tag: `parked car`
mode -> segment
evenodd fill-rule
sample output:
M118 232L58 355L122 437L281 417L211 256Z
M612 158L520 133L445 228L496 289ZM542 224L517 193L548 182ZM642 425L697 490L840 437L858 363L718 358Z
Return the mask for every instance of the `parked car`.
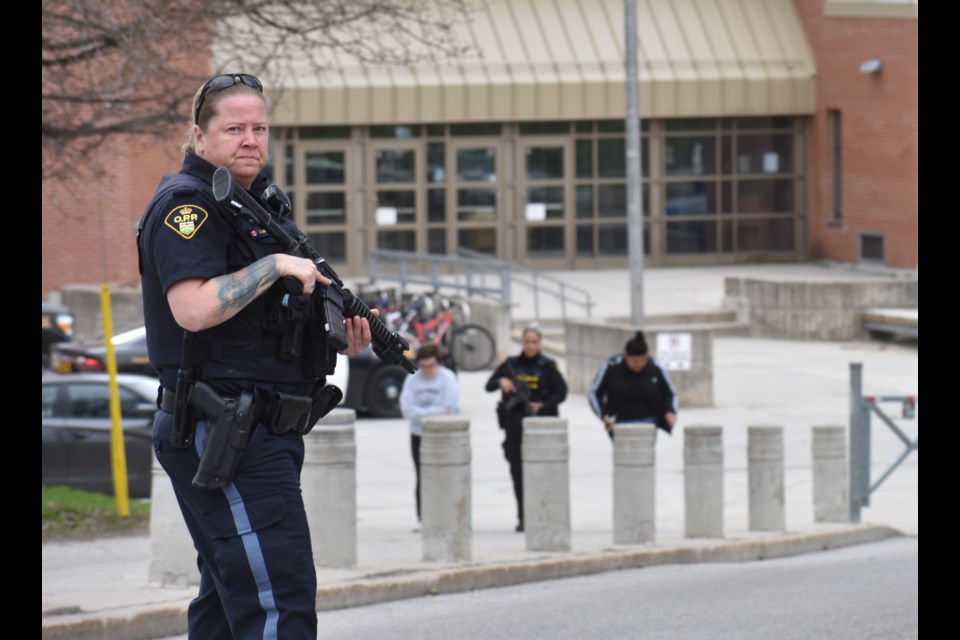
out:
M67 307L59 304L42 301L41 327L42 339L42 370L49 367L51 346L55 343L63 342L71 340L73 336L73 315Z
M85 490L114 494L110 446L112 425L109 404L109 383L107 374L60 375L51 373L42 377L41 403L42 407L42 485L62 485ZM156 412L157 382L155 378L133 375L117 375L125 448L129 496L139 498L149 497L151 484L152 449L152 426Z
M86 343L63 343L55 345L51 352L52 368L59 373L106 372L106 348L104 342ZM141 327L114 336L113 341L118 373L126 373L149 376L156 380L156 373L149 364L145 328ZM354 379L351 375L352 359L341 355L338 359L335 373L328 378L328 382L337 386L347 396ZM366 381L360 378L355 384L363 385Z
M106 372L106 345L102 340L90 342L72 342L58 343L51 348L51 368L58 373ZM112 340L118 373L127 373L147 376L156 379L156 373L150 365L147 353L145 327L140 327L126 332L115 335Z

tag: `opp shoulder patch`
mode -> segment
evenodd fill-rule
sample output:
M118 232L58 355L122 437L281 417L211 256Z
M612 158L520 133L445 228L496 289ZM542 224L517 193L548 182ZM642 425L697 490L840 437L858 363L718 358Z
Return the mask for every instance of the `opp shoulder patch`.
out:
M210 216L201 206L191 204L178 206L169 212L164 220L164 224L185 239L190 239L193 237L208 218Z

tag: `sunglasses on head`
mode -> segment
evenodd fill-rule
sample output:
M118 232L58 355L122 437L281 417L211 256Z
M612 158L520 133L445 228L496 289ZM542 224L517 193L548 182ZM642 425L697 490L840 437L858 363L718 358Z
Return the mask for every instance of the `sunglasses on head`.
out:
M205 100L206 95L212 91L220 91L240 83L249 87L253 88L262 93L263 87L259 79L252 75L246 74L226 74L216 76L208 80L203 86L200 91L194 111L194 124L198 125L200 112Z

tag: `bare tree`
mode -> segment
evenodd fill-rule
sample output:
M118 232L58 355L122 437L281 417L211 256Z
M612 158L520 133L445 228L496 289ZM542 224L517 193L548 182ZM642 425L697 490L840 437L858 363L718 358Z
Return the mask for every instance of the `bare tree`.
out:
M42 0L42 179L67 176L107 139L118 134L150 135L169 134L171 125L184 124L184 107L211 70L232 72L240 69L260 75L275 86L305 71L322 74L336 59L371 64L409 65L425 59L450 59L468 51L458 40L454 27L465 19L473 0L151 0Z

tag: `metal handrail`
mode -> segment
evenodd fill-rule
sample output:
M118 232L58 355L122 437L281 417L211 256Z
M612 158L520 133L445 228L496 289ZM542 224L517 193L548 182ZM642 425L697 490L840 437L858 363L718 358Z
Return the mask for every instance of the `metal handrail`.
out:
M409 284L426 285L436 292L445 289L465 292L468 297L476 295L498 299L512 307L512 285L521 285L532 292L535 320L540 321L540 295L546 295L559 302L562 320L567 320L567 305L573 305L584 310L587 317L591 317L592 303L589 292L527 266L501 260L486 254L459 247L456 256L429 254L392 250L371 250L368 255L368 266L370 283L380 280L398 280L403 288ZM384 269L389 264L397 265L395 270ZM494 280L488 284L488 279Z

